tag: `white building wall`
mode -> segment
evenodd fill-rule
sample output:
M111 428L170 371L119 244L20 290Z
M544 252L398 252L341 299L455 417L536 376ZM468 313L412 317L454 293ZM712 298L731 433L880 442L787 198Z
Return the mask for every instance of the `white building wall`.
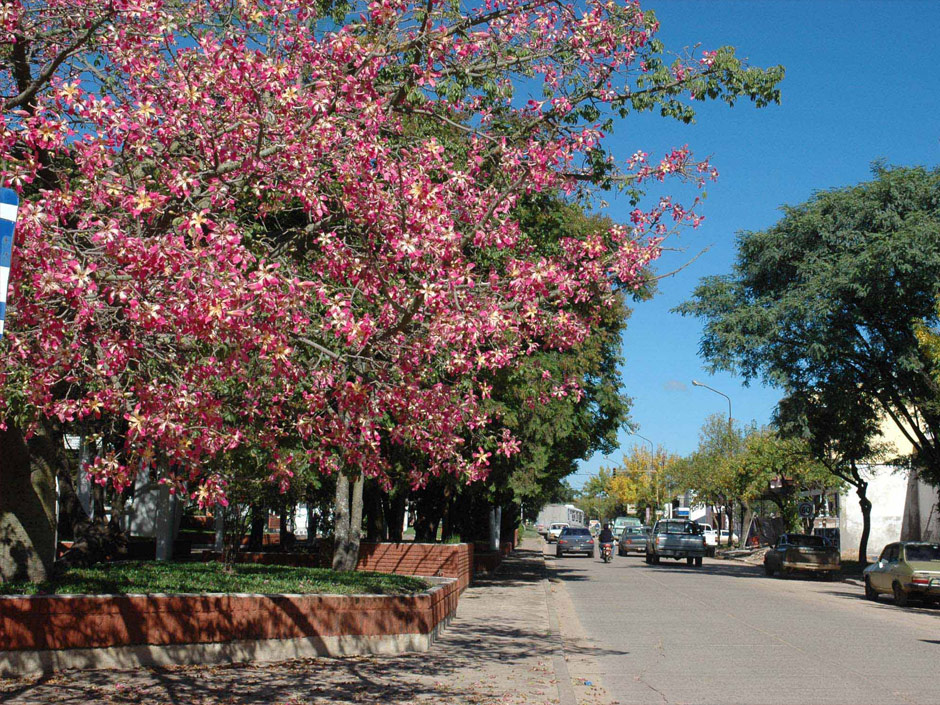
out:
M864 471L863 476L868 480L867 497L872 502L871 517L871 528L868 543L868 558L877 558L885 544L900 540L908 481L906 474L891 467L891 466L872 466ZM843 559L856 560L863 526L862 515L855 489L851 488L839 498L842 510L840 518L840 537L841 551Z
M889 466L881 465L868 468L864 474L869 483L866 494L872 503L871 518L871 530L868 543L868 560L876 559L886 544L901 540L924 540L937 541L940 537L940 513L938 509L940 498L936 489L910 476L909 472ZM842 557L846 559L858 559L858 548L862 530L862 514L853 488L841 496L840 534Z

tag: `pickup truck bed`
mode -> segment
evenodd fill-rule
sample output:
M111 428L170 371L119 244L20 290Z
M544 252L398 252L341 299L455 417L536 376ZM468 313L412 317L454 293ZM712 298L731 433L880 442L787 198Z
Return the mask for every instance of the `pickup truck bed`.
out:
M680 520L664 520L657 523L653 529L646 550L646 562L652 564L658 564L661 558L685 559L689 565L700 566L706 553L705 540L699 529L694 523Z

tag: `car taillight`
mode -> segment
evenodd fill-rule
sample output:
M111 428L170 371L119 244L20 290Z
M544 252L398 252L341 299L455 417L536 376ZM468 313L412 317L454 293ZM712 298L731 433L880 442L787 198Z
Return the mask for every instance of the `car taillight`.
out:
M628 544L632 544L632 539L627 539L626 542Z
M561 544L565 544L568 542L565 540L559 539L559 543Z
M660 544L660 537L657 537L655 541L656 545L659 546Z
M915 585L920 585L924 586L929 585L930 581L929 576L915 574L912 577L912 583Z
M588 544L593 545L594 542L593 539L589 539L587 542Z

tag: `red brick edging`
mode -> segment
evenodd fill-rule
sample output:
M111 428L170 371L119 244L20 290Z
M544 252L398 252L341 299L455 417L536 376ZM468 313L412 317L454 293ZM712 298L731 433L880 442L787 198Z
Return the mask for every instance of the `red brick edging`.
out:
M423 593L403 596L362 595L263 595L241 594L71 596L0 596L0 653L24 650L76 649L139 645L193 644L235 641L345 636L378 636L412 634L430 634L456 610L459 593L457 581L449 580Z

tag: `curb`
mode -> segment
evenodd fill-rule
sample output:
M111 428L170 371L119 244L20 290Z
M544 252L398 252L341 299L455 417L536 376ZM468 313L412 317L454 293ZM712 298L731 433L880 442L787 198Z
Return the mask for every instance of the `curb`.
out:
M579 705L574 691L570 674L567 667L558 616L554 606L548 577L542 579L547 608L550 634L555 645L552 651L552 662L555 673L559 700L559 705ZM544 569L544 554L542 560Z

